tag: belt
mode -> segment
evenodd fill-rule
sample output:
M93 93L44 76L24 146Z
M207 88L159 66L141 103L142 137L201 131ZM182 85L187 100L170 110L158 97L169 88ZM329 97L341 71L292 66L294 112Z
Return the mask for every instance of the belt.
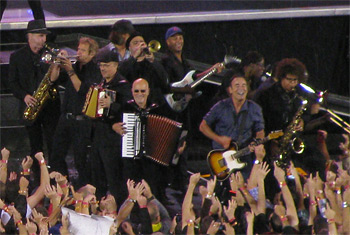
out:
M78 121L85 120L89 119L85 116L83 115L75 115L71 113L66 113L65 115L66 119L71 120L76 120Z

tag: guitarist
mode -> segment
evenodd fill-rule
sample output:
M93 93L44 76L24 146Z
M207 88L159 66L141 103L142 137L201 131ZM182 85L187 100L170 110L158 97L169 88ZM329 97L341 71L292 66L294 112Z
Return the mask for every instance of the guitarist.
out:
M247 146L252 142L254 138L264 138L264 122L261 107L254 102L246 99L248 90L247 82L243 76L238 74L232 76L228 90L230 97L220 101L214 105L208 113L204 117L199 128L202 133L210 139L212 140L212 147L215 149L228 149L233 141L237 143L239 149ZM247 167L242 169L242 173L245 179L249 178L250 171L252 167L254 158L251 153L249 156L245 156L241 160L247 163ZM254 151L252 147L250 151Z
M184 41L184 37L182 29L176 26L172 26L166 31L165 38L167 46L167 50L165 55L161 58L161 62L169 77L169 83L171 84L175 82L181 81L189 71L194 70L184 55L183 51ZM186 161L187 151L185 150L177 165L173 168L174 172L170 175L173 175L173 181L176 182L177 186L173 185L176 188L180 187L181 191L186 192L186 188L181 188L188 183L187 177L188 173L187 172ZM166 107L165 115L170 118L184 124L184 129L190 130L190 111L187 107L183 112L174 112L170 107ZM170 92L182 97L185 94L190 94L191 96L195 93L195 89L188 86L182 87L170 87ZM209 69L209 70L215 67L219 70L216 72L221 72L223 68L218 63ZM196 75L200 76L201 74Z

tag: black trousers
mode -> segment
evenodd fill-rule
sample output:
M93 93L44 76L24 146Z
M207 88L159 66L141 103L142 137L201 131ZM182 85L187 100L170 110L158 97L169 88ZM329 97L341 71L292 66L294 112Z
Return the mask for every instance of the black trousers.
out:
M92 183L96 188L96 194L98 198L105 196L108 191L114 196L118 204L122 203L125 199L125 193L122 192L122 163L120 155L120 142L121 140L119 135L113 131L111 125L102 121L97 121L94 126L94 134L91 152L91 165Z
M38 117L35 122L29 125L26 125L26 128L30 143L31 150L30 155L34 160L32 168L35 180L36 183L40 183L40 169L38 161L33 156L38 152L44 152L44 137L45 137L49 160L52 153L52 148L53 138L58 121L60 113L59 114L60 106L59 99L54 101L49 101L45 108L39 113Z
M28 3L30 7L32 10L34 19L43 19L45 22L45 18L42 6L41 5L41 1L39 0L28 0ZM7 5L7 0L1 0L1 6L0 19L1 21L4 12Z
M80 187L90 182L90 175L88 171L87 165L88 147L91 143L91 132L92 124L91 120L86 119L82 120L78 120L73 116L68 116L65 114L61 114L55 133L52 153L50 156L49 161L52 171L58 171L64 175L68 175L68 171L67 164L65 160L69 150L72 148L74 157L74 165L78 172L79 176L75 186Z

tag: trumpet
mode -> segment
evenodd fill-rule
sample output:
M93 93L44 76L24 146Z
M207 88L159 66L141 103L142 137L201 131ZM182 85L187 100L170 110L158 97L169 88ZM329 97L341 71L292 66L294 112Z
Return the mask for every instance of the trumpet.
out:
M77 55L73 55L65 57L60 55L59 54L60 50L55 48L52 48L46 44L44 46L45 50L41 57L41 62L43 62L49 64L61 64L61 60L60 62L59 58L69 58L73 65L74 64L76 63L78 57Z
M51 63L57 64L61 64L62 62L58 59L62 58L66 58L70 59L71 63L74 64L78 61L77 60L78 56L76 55L72 55L64 57L65 56L57 55L53 55L53 54L49 52L46 52L42 55L41 60L41 61L48 64L53 64Z
M158 52L160 50L161 46L160 42L156 40L151 40L148 44L146 48L143 49L143 53L141 54L152 54L150 53Z

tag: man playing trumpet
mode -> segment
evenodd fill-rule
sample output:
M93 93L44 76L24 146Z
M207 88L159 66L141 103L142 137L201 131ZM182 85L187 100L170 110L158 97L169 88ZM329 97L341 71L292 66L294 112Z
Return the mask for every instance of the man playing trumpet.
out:
M82 114L82 109L84 105L86 95L91 85L95 83L100 83L102 78L97 65L93 60L98 50L98 45L96 41L87 37L80 38L77 50L77 61L73 66L66 51L62 50L62 56L57 57L57 61L63 69L67 72L69 79L66 85L65 94L62 106L62 110L54 137L53 152L49 160L52 170L68 175L67 164L66 166L65 158L70 147L73 147L74 158L75 166L79 174L78 181L76 187L80 187L89 182L89 176L86 165L87 155L87 147L91 142L91 134L92 122Z

